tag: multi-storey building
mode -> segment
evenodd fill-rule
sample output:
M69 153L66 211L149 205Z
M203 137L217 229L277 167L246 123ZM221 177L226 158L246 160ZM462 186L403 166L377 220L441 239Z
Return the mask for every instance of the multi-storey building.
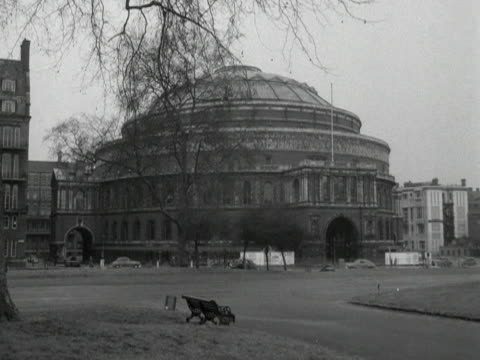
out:
M24 243L26 227L26 198L28 163L28 152L30 109L29 51L30 41L24 40L21 45L21 51L20 60L0 59L0 113L1 155L1 185L3 189L3 215L2 224L5 241L4 253L8 256L9 261L13 262L24 257Z
M468 237L468 191L464 178L461 185L440 185L437 178L429 182L422 182L418 183L406 182L403 187L396 190L396 195L399 199L403 225L403 243L410 250L426 252L435 255L440 253L440 247L451 245L454 240Z
M470 190L468 194L468 220L469 232L470 244L475 247L480 249L480 189L476 188L475 190Z
M29 161L27 197L27 204L28 206L25 251L26 255L33 254L40 258L47 259L50 254L50 245L51 231L50 227L51 203L51 181L54 168L62 165L58 162L40 161Z

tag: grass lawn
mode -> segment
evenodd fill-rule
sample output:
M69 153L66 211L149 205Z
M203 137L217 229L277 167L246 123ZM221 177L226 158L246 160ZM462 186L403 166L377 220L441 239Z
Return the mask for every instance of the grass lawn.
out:
M1 360L34 359L38 360L63 359L231 359L346 359L353 358L340 355L321 347L256 331L241 329L232 324L232 326L198 325L194 319L190 324L185 324L185 313L140 308L106 307L95 306L55 312L24 312L22 322L0 323L0 356Z
M480 321L480 307L477 305L480 298L480 281L459 284L438 286L423 288L410 289L376 293L352 299L352 303L391 309L416 312L420 313L444 316Z

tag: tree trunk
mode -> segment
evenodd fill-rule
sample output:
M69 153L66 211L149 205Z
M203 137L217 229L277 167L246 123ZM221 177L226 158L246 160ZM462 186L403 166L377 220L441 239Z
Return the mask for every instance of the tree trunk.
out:
M265 251L266 261L266 270L269 271L269 251L267 247Z
M7 283L6 268L6 260L4 256L4 240L0 242L0 323L4 320L10 321L19 320L19 314L18 310L11 299L8 289Z
M248 241L244 241L243 252L243 260L242 258L243 269L245 269L246 253L248 245Z
M287 267L285 257L284 252L285 251L281 250L282 259L283 261L284 271L287 271Z
M199 259L200 261L199 257L198 240L199 239L195 238L194 243L194 249L195 265L196 269L199 269L200 264Z

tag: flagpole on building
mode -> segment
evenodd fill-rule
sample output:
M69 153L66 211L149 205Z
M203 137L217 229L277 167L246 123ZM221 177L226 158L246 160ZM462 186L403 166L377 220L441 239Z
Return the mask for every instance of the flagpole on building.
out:
M334 154L333 135L333 83L331 83L331 117L330 121L331 129L331 163L333 166L334 160Z

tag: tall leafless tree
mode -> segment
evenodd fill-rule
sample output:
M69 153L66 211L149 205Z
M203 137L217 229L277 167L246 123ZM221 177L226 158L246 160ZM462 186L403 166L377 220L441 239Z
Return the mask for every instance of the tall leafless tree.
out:
M0 0L0 37L12 36L12 28L18 41L26 36L31 37L34 43L49 54L57 55L59 62L70 47L81 46L85 51L86 59L83 69L92 79L102 79L106 93L114 93L120 107L129 118L137 118L142 114L156 112L165 119L179 118L174 111L185 99L178 87L196 89L190 85L195 83L199 75L208 76L212 65L235 63L239 61L231 49L233 43L241 37L243 19L249 17L262 17L267 19L283 33L284 56L291 58L293 49L297 48L318 68L325 69L318 54L318 39L308 24L314 23L328 23L327 16L329 12L346 14L355 18L351 8L367 4L374 0L222 0L126 0L122 2L115 0ZM172 138L175 152L183 178L180 194L183 203L187 203L187 193L194 189L195 181L189 174L190 160L186 154L193 149L185 145L199 133L182 125ZM96 164L99 153L84 146L89 143L99 145L98 138L121 127L115 122L102 122L102 126L95 128L92 138L81 132L71 133L81 146L76 150ZM4 267L0 266L0 314L6 314L5 318L14 318L15 309L8 296ZM73 130L82 123L71 119L53 130L51 135L62 141L61 131ZM140 162L132 171L147 166L144 162ZM0 265L5 262L0 250ZM201 141L196 144L202 148L206 144ZM131 149L139 152L148 150L137 148ZM144 76L149 76L151 81L145 81ZM142 154L141 159L148 158Z

